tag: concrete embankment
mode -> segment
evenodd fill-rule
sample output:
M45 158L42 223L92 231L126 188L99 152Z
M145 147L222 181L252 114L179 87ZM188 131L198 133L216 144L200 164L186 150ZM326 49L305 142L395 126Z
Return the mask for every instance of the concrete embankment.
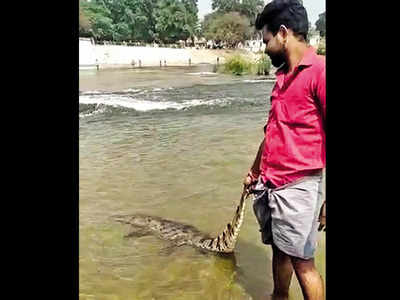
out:
M88 39L80 39L79 44L79 64L80 68L97 68L101 69L108 68L125 68L153 66L181 66L185 66L199 64L223 64L227 57L237 54L241 54L254 60L258 55L252 52L242 49L229 50L225 49L196 49L188 48L178 49L170 48L148 47L125 46L115 45L95 45Z

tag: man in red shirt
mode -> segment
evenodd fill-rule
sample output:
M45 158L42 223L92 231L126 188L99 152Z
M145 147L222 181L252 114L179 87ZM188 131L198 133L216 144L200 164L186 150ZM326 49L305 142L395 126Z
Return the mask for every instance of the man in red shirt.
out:
M325 59L315 53L315 49L306 44L308 29L308 20L305 8L296 0L275 0L266 5L262 13L257 16L256 28L263 31L263 40L266 45L265 52L269 55L274 66L279 67L276 73L276 82L271 95L271 107L267 123L264 127L265 136L260 146L255 160L243 183L250 189L261 191L256 198L253 207L261 229L263 243L272 245L273 253L273 272L274 284L273 299L287 299L291 278L294 270L300 285L305 299L314 300L322 300L324 295L322 278L315 267L313 258L317 239L317 230L325 226L325 215L319 213L326 210L322 198L322 172L325 167L325 114L326 110L325 69ZM318 221L322 222L318 229Z

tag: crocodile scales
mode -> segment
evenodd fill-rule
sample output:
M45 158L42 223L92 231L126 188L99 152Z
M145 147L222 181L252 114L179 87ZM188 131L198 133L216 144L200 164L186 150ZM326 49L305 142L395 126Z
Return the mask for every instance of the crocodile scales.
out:
M121 223L131 225L133 230L133 231L125 237L138 236L152 234L164 240L172 241L176 246L189 245L198 248L214 252L223 253L232 253L235 247L240 229L244 218L245 200L248 196L247 190L244 189L234 215L232 221L228 223L220 234L213 238L208 235L203 233L193 226L174 221L164 219L160 217L139 214L133 215L117 216L113 216L114 220Z

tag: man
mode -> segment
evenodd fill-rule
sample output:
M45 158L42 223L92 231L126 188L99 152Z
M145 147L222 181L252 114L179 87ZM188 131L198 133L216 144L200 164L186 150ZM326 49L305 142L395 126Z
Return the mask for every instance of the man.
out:
M266 45L266 52L270 57L273 65L278 68L276 75L277 80L271 94L271 107L267 123L264 127L265 135L252 166L244 181L245 186L250 190L259 190L261 185L265 191L258 199L258 204L264 205L261 215L255 206L253 206L261 228L263 243L272 245L273 255L272 263L274 284L272 299L287 299L291 278L294 271L300 284L304 298L308 300L319 300L324 299L323 281L314 264L314 254L317 237L317 230L321 230L325 225L325 204L322 200L322 174L325 167L325 94L325 59L316 54L315 49L307 45L308 20L305 8L296 0L275 0L266 5L262 13L257 16L255 27L263 32L263 41ZM265 217L269 222L259 221Z

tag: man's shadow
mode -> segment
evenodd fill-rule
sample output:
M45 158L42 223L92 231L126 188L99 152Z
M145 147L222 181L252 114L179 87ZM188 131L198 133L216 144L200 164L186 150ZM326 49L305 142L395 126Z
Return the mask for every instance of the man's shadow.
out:
M254 300L269 299L265 296L271 294L273 290L272 257L272 251L268 245L264 245L259 241L260 245L258 245L241 240L239 240L235 252L235 270L237 273L236 280ZM266 248L269 247L269 252Z
M235 272L235 282L239 284L244 289L247 294L251 296L253 300L265 300L270 299L269 295L271 295L273 291L272 257L272 251L271 246L262 244L261 240L258 241L259 245L241 240L239 239L234 252L229 254L217 253L212 253L220 259L225 260L229 260L232 267L231 271ZM204 252L204 253L210 255L210 253Z

